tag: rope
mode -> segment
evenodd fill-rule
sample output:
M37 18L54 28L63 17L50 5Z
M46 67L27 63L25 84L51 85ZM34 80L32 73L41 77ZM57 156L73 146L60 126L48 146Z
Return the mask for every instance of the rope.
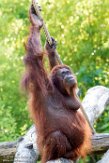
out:
M37 0L32 0L32 3L36 12L38 17L39 17L40 21L41 19L43 23L43 28L46 38L46 39L51 46L52 44L52 40L49 32L43 19L39 10L39 6L38 5ZM59 63L59 64L63 64L57 51L55 51L55 54L57 59Z

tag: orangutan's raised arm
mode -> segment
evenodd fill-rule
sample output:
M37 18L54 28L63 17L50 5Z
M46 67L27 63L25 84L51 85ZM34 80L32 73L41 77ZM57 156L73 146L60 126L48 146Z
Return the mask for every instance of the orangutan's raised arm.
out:
M50 67L52 71L52 68L59 64L56 56L57 55L56 52L56 48L57 44L54 38L50 38L52 39L52 45L49 45L49 43L47 41L45 47L48 55Z
M24 59L24 60L26 67L26 72L24 76L23 83L24 87L29 91L27 92L34 94L34 98L35 97L41 100L42 99L46 96L47 90L47 86L49 85L49 81L46 73L44 69L43 62L43 53L40 40L40 30L42 26L42 22L37 16L34 12L35 12L33 8L31 6L30 13L30 21L32 25L30 31L30 35L29 35L27 43L25 47L26 47L26 55Z

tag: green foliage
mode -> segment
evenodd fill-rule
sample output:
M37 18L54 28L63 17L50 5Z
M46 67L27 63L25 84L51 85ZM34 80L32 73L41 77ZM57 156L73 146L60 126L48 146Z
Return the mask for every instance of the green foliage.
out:
M102 117L100 117L97 121L97 126L95 123L95 126L97 130L99 133L103 133L108 132L109 134L109 106L105 109L107 110L103 113Z
M46 21L52 35L55 36L58 41L59 46L58 50L61 55L62 60L67 64L71 66L74 71L77 75L80 87L84 93L89 87L100 84L107 86L108 86L108 82L109 74L108 70L109 66L109 40L108 36L109 32L109 25L108 27L109 19L109 14L108 7L107 7L109 4L108 0L102 1L103 0L90 1L84 0L78 1L76 0L72 1L66 0L68 1L51 1L46 0L42 2L43 10L43 12L47 14L45 15L44 16Z
M89 1L85 0L65 0L61 1L55 0L45 0L41 1L42 11L42 15L43 15L50 32L52 36L54 36L58 42L58 51L62 59L65 64L69 65L76 74L78 79L80 89L83 96L88 88L96 85L100 85L109 86L108 80L109 78L109 18L109 9L108 11L109 1L107 0L104 1L100 0L93 0ZM29 0L20 0L22 1L14 0L0 0L0 80L0 141L15 139L20 135L23 135L31 123L28 117L27 107L26 100L19 90L19 85L23 71L24 67L22 63L22 59L24 55L24 50L23 45L27 37L29 28L28 13L30 2ZM105 116L108 115L108 108L102 120L99 120L98 130L100 130L101 125L104 131L109 131L108 118ZM43 43L44 45L45 38L44 33L42 36Z
M17 0L16 1L8 0L10 1L5 0L1 0L0 3L0 56L0 107L0 141L6 140L16 139L19 135L23 135L29 126L30 125L30 121L28 117L26 102L25 98L24 97L21 93L19 87L19 83L22 75L23 69L22 58L24 54L24 50L23 45L26 35L27 37L28 23L28 2L24 1L23 0L20 4Z

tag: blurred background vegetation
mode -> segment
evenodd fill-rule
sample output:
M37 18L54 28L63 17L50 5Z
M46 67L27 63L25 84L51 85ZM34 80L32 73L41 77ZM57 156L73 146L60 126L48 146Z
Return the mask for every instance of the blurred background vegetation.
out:
M64 63L70 66L77 76L80 90L82 98L84 96L88 88L93 87L91 86L101 85L109 87L109 0L79 0L45 0L40 2L42 9L42 14L45 20L51 34L58 42L58 51ZM32 123L29 118L26 100L25 96L20 92L20 82L22 74L24 70L24 66L22 60L25 53L24 48L24 42L26 41L29 30L28 10L30 4L30 0L0 0L0 141L14 140L25 133ZM109 107L103 115L98 121L98 125L95 125L97 131L104 132L109 132ZM42 39L44 44L45 37L42 33Z

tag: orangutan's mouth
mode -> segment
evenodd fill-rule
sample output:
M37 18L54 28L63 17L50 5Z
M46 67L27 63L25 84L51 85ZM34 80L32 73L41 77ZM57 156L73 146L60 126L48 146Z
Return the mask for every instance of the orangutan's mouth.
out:
M77 83L77 82L75 78L73 77L72 76L72 75L64 79L67 86L69 87L73 87L78 84Z

